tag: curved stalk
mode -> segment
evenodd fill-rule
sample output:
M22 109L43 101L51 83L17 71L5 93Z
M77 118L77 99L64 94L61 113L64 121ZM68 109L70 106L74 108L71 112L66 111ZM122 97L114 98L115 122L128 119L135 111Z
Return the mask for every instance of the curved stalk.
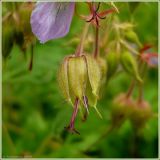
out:
M80 44L79 44L75 53L76 56L80 56L83 52L84 44L85 39L88 32L89 27L89 23L86 23L84 28L80 42Z
M131 84L127 92L126 96L128 99L131 95L135 86L135 81L134 79L131 83Z
M94 57L97 58L99 53L99 28L100 27L96 26L95 37L95 46Z
M74 127L75 120L78 112L79 101L80 102L78 98L75 99L74 107L74 111L73 111L69 126L65 128L72 133L75 133L80 134Z

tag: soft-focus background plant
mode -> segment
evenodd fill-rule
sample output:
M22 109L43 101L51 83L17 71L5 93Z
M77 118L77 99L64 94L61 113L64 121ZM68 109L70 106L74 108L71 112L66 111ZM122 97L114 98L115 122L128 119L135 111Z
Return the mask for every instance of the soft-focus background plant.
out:
M158 122L157 118L151 119L140 137L135 139L134 131L129 121L127 121L117 130L107 135L105 134L110 124L112 101L116 95L126 91L130 84L131 78L124 72L116 75L103 89L102 97L98 102L98 107L104 119L99 118L92 108L87 120L84 124L78 116L76 122L76 128L80 131L80 135L73 135L67 132L64 128L69 122L72 111L72 107L66 103L60 93L57 83L57 73L58 67L65 55L74 53L78 41L82 31L82 28L85 22L75 15L72 22L69 34L66 37L48 42L44 44L37 42L34 48L33 68L30 72L28 68L30 56L30 51L28 48L25 55L15 43L7 60L3 60L3 107L2 111L3 117L3 144L3 157L90 157L122 158L137 157L145 157L149 158L158 156ZM131 3L115 3L120 12L117 16L123 22L132 22L136 25L135 29L142 43L152 43L157 49L158 39L158 3ZM148 70L145 80L145 87L144 98L151 104L153 112L158 113L158 70L154 68ZM91 34L86 45L86 50L92 52L92 34ZM87 9L85 3L78 3L78 12L80 13ZM3 2L3 16L8 12L7 7L11 2ZM90 28L90 32L93 33L92 28ZM134 92L135 97L138 92Z

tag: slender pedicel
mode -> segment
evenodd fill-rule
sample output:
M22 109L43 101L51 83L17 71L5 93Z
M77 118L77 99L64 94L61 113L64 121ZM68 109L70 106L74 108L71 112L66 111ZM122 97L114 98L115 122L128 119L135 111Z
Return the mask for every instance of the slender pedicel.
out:
M66 129L72 133L75 133L80 134L74 127L75 120L78 112L79 99L77 97L75 100L74 107L74 111L73 111L69 126L64 128L66 128Z

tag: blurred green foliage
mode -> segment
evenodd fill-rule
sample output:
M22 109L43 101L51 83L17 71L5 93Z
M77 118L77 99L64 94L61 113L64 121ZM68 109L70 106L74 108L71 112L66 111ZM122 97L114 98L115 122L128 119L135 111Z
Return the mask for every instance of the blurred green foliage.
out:
M66 55L73 54L75 50L75 46L71 45L66 45L64 44L72 38L81 34L82 28L85 22L75 15L69 33L66 37L48 42L45 44L40 44L37 42L34 49L33 70L28 72L28 64L30 56L30 50L27 51L27 57L25 58L19 48L15 44L8 59L3 61L3 108L2 112L3 116L3 157L45 157L49 158L58 157L64 157L68 158L75 157L92 157L121 158L140 157L149 158L158 157L158 123L157 118L151 119L148 124L148 127L144 129L144 135L135 139L134 131L128 120L125 122L120 129L110 133L106 137L105 133L110 125L110 117L112 102L115 96L123 92L126 92L130 84L131 79L124 73L121 73L115 76L103 90L103 96L99 101L97 106L102 114L103 119L100 119L95 112L95 110L91 108L90 113L86 122L82 122L79 116L76 121L76 128L80 131L80 135L73 135L64 130L64 128L69 122L72 111L72 107L63 100L57 85L57 73L58 67L62 60ZM150 42L154 43L156 49L157 48L158 36L158 3L140 3L130 10L128 5L132 6L133 2L129 3L122 3L118 2L116 4L120 12L117 16L123 21L132 21L137 25L136 29L141 41L145 43ZM158 112L158 69L150 69L147 73L145 81L145 88L144 97L151 105L154 112ZM78 6L85 7L85 3L79 3ZM137 94L136 91L134 94L135 98Z

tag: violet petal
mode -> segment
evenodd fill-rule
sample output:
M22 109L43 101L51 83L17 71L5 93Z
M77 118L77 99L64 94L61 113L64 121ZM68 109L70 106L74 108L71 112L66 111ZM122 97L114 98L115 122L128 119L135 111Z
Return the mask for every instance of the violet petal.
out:
M72 15L73 17L75 3L73 2L50 2L41 2L37 3L35 8L32 13L31 18L31 23L32 31L37 37L40 41L42 43L44 43L49 40L58 38L63 37L69 32L70 25L72 20Z

